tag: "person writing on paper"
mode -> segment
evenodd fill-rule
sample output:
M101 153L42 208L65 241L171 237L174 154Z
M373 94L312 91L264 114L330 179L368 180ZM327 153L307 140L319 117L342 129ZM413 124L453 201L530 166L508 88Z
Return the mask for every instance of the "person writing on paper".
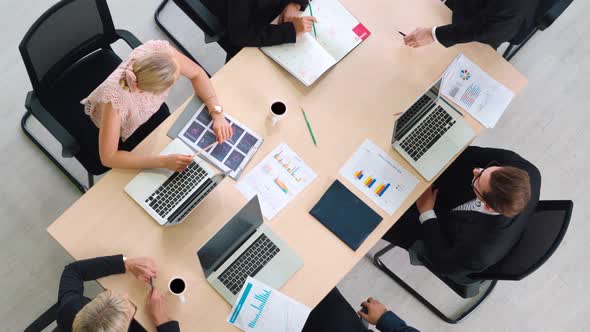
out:
M134 304L130 302L125 294L119 294L108 289L92 300L84 296L84 282L117 274L130 272L139 280L149 286L150 278L157 278L157 269L153 261L148 257L126 258L122 255L115 255L77 261L70 264L65 267L61 276L58 294L58 301L57 324L62 332L84 332L107 331L119 332L128 331L146 331L133 318L137 309ZM166 305L163 295L154 287L148 294L146 308L152 321L156 327L158 332L176 332L180 331L178 322L170 319L166 311Z
M301 16L301 12L307 8L309 0L202 0L203 4L218 18L226 29L226 36L218 42L227 52L228 61L244 47L252 47L273 46L288 43L296 43L296 38L306 33L312 31L313 23L318 21L312 16ZM277 24L270 23L278 17Z
M503 43L513 38L523 26L532 25L533 15L538 1L534 0L448 0L444 3L453 11L451 24L432 27L421 27L408 34L404 38L405 44L414 48L428 45L437 42L446 47L450 47L460 43L479 42L487 44L496 49Z
M302 332L325 332L329 331L348 332L372 332L368 328L364 326L361 318L373 325L381 332L419 332L418 330L408 325L394 313L390 311L380 302L370 297L365 301L361 303L361 307L365 310L356 312L341 294L336 287L311 311Z
M427 189L416 202L415 207L409 209L382 238L407 250L418 240L421 240L420 255L428 260L437 273L448 276L462 276L483 271L501 260L518 241L526 225L528 215L534 211L539 198L541 175L535 166L514 152L507 150L469 146L439 178L432 187Z
M128 58L121 63L106 80L97 87L88 97L80 102L85 106L85 111L99 129L98 141L100 162L107 168L165 168L179 172L192 162L192 155L144 155L130 151L138 144L170 114L164 103L172 86L176 83L180 76L184 76L191 81L196 95L204 101L213 119L213 129L220 143L232 137L232 129L223 114L223 110L208 76L202 68L169 45L168 41L149 41L132 51Z

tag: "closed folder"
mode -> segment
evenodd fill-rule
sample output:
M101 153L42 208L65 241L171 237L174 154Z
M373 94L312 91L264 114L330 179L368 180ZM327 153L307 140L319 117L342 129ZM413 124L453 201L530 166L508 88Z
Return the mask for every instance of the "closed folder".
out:
M358 248L383 219L373 210L343 185L340 181L336 180L309 213L352 249L356 251Z

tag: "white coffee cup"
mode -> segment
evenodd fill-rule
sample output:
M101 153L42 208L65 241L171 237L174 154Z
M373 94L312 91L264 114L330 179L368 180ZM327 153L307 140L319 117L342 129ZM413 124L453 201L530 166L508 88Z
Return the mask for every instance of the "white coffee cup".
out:
M271 117L272 125L275 126L278 122L278 121L284 117L287 111L286 105L282 102L279 101L275 102L271 105Z
M178 298L181 303L185 303L185 298L184 294L186 290L186 283L184 279L180 277L173 277L169 282L169 292L174 295L178 297Z

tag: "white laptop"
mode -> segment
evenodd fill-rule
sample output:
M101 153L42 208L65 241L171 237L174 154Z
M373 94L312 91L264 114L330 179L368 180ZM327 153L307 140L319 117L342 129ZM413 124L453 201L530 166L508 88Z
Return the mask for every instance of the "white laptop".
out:
M459 152L475 137L475 132L465 121L462 114L447 101L439 92L442 79L440 79L431 87L408 109L402 115L396 119L393 132L392 147L398 152L428 181L432 180L449 162Z
M194 161L181 173L175 172L165 169L144 169L125 187L125 191L159 224L163 226L169 226L178 224L197 206L201 203L208 194L225 178L225 174L219 172L202 159L195 155ZM179 139L174 139L165 149L161 151L160 155L178 154L193 155L193 151Z
M248 276L254 277L258 280L276 289L280 289L303 265L303 260L282 240L268 227L264 225L258 197L254 196L237 214L214 235L197 253L203 271L208 281L230 304L234 304L237 296L244 284Z

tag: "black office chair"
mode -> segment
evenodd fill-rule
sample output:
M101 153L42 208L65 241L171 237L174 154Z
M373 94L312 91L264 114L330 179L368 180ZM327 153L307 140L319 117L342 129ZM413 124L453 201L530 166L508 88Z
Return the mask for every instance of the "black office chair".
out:
M215 15L199 0L172 0L204 33L204 39L205 43L218 42L221 47L227 52L227 46L222 42L220 42L226 34L226 29ZM160 14L171 0L164 0L158 7L154 15L155 21L158 26L183 52L187 56L197 63L199 63L163 24L160 19Z
M374 264L440 318L449 324L456 324L464 319L482 304L492 291L499 280L509 280L514 281L521 280L532 273L548 260L560 244L567 230L571 217L573 206L573 201L539 201L535 211L528 217L528 222L520 239L507 255L501 261L482 272L472 274L466 277L455 277L443 276L437 273L429 262L424 250L424 244L418 240L409 250L411 265L422 265L435 275L456 293L463 298L470 298L479 295L481 286L485 282L489 283L480 298L455 318L448 317L389 269L380 259L383 255L395 247L392 243L374 255Z
M141 42L127 30L115 30L106 0L62 0L46 11L30 28L18 46L34 91L28 92L25 103L26 111L21 121L21 126L24 132L63 173L83 192L93 186L94 176L105 172L109 169L101 164L98 152L98 130L91 120L84 112L84 107L79 102L89 95L122 61L114 52L110 45L121 38L132 48L140 46ZM62 157L68 158L75 157L88 172L88 187L81 184L32 134L27 127L27 121L32 114L62 145Z
M573 1L574 0L540 0L532 20L531 24L523 25L517 35L509 41L509 45L502 56L509 62L531 38L536 32L545 30L564 12Z
M43 331L50 325L57 320L58 308L58 303L56 303L52 306L26 328L25 327L24 332L39 332ZM58 327L55 327L51 332L59 332L62 330Z

